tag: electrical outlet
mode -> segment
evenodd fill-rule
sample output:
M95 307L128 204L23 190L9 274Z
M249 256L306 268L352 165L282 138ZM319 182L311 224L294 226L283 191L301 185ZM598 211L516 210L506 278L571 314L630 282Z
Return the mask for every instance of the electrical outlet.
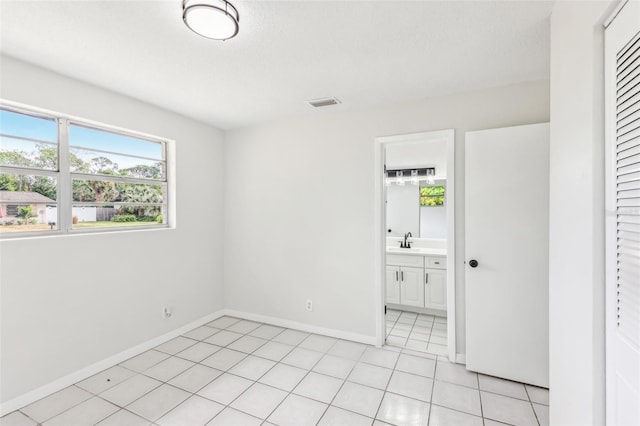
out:
M306 302L306 310L309 311L313 311L313 304L312 300L308 299Z
M164 306L162 312L162 318L165 319L169 319L172 315L172 310L170 307L166 306Z

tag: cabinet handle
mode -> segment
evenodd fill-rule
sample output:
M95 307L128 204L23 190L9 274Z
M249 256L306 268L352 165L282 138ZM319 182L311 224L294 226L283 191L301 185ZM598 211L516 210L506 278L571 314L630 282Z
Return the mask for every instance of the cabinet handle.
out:
M425 275L425 284L428 284L428 279L429 275L427 272Z
M398 272L396 269L395 273L396 277L396 281L398 281Z
M404 273L405 272L401 271L401 281L404 282Z

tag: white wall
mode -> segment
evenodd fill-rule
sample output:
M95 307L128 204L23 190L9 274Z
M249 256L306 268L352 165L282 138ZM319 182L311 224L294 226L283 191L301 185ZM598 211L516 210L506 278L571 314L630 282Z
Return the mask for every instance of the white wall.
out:
M441 178L446 178L447 172L447 145L446 140L439 140L429 141L425 141L401 143L396 143L386 146L385 153L385 161L388 169L402 169L420 167L435 167L436 175Z
M156 135L175 140L177 167L177 229L7 240L0 242L1 399L5 402L45 384L198 319L223 307L222 272L222 186L223 135L220 131L175 114L90 85L85 84L3 56L1 62L0 96L6 99ZM173 316L168 320L161 319L161 308L168 304L174 308Z
M550 416L552 425L600 425L605 423L604 408L604 203L603 182L604 178L603 21L613 1L581 2L560 1L555 4L551 19L551 132L550 155L550 350Z
M450 128L456 128L456 191L457 297L458 351L464 352L464 172L464 151L463 140L465 131L543 122L549 119L548 82L540 81L452 96L357 111L334 113L329 109L317 111L317 115L228 132L225 145L225 173L233 177L225 187L225 307L356 333L373 338L375 334L374 282L374 141L375 137ZM307 312L304 307L306 298L314 300L314 312Z

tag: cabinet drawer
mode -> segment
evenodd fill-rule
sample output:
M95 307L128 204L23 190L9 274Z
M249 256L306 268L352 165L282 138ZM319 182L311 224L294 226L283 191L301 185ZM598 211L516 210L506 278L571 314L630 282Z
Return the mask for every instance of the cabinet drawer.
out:
M388 265L405 266L420 267L420 268L424 267L424 256L406 255L387 254L386 259L386 264Z
M425 257L425 267L429 268L438 269L446 269L446 257Z

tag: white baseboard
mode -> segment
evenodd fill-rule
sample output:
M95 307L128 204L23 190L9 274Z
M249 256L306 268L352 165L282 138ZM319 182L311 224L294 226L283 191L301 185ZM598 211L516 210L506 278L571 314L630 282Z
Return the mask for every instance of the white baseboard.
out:
M104 370L116 365L132 357L144 352L193 329L216 319L224 315L224 311L220 310L180 327L165 334L128 349L49 383L34 390L0 404L0 417L25 406L85 379Z
M333 329L316 326L310 324L263 315L239 311L231 309L225 309L221 311L226 315L254 321L258 322L262 322L277 326L294 329L311 333L319 334L331 337L353 341L371 345L376 345L376 337Z

